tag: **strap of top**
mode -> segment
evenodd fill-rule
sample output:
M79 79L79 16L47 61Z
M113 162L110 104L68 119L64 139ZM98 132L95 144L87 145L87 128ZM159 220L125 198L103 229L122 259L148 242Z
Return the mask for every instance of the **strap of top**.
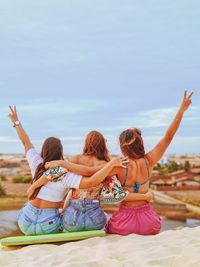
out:
M135 182L135 185L131 186L126 185L126 183L128 175L128 163L126 163L126 172L122 186L126 188L133 188L134 192L137 193L140 187L141 186L149 182L150 174L148 163L145 157L144 159L148 174L148 179L144 181L144 182L140 184L139 182Z
M128 161L126 164L126 172L124 178L124 182L123 180L122 186L125 186L128 176Z
M148 163L145 157L144 158L145 164L147 169L148 175L148 180L150 178L150 174L149 167Z

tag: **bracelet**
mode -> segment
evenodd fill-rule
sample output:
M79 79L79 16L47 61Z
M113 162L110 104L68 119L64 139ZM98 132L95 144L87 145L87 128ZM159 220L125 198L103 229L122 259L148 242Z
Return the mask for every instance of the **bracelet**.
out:
M14 122L13 127L20 126L21 124L21 122L17 120L17 121Z

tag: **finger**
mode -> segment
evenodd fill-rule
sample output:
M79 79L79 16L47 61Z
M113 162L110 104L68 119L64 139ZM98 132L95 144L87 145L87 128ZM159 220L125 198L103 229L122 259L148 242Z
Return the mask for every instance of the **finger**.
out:
M193 94L194 94L193 90L188 97L189 101L191 99Z
M126 160L122 161L122 164L126 164L129 163L129 160Z
M120 157L121 160L126 160L130 159L126 156L127 157Z
M9 107L12 113L14 112L11 106L9 104Z
M128 164L128 162L121 162L120 165L122 165L126 167Z
M125 164L126 162L124 160L120 160L119 164Z
M184 93L184 100L187 96L187 90L185 88Z
M122 162L127 161L129 161L129 158L127 156L126 158L122 158L121 160Z
M119 166L123 168L126 169L126 166L124 165L121 165Z
M45 169L49 169L50 167L50 163L48 162L46 163L45 164Z
M31 200L33 193L34 192L29 192L28 195L28 199Z

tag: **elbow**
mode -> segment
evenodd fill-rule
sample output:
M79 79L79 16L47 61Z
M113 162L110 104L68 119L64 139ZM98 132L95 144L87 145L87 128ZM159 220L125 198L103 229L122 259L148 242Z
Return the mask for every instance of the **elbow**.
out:
M87 177L91 175L89 171L86 170L82 172L82 175Z
M88 188L96 186L95 185L94 181L90 180L92 179L88 179L88 183L87 184Z
M90 178L83 178L85 179L81 181L79 188L82 189L87 189L94 186L93 183Z
M88 188L98 186L98 184L96 180L97 179L89 178L88 179Z
M88 177L92 175L93 175L94 171L93 173L89 167L88 169L84 170L83 174L81 175Z

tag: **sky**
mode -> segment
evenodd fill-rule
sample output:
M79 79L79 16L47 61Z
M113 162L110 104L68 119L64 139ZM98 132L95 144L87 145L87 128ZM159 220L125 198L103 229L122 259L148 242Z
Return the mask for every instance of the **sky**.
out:
M182 124L167 153L200 153L200 37L199 33L200 21L200 2L196 0L162 0L125 0L83 0L45 0L41 1L29 0L0 0L0 153L23 153L23 148L18 139L14 129L8 118L8 105L16 105L18 109L20 120L35 146L40 150L41 145L45 138L52 136L60 137L63 143L66 154L76 154L82 151L84 139L88 131L93 130L101 131L108 141L108 146L111 153L119 153L118 137L121 131L129 127L137 127L142 129L146 150L151 149L162 137L177 111L182 99L184 88L195 90L191 108L186 112Z

